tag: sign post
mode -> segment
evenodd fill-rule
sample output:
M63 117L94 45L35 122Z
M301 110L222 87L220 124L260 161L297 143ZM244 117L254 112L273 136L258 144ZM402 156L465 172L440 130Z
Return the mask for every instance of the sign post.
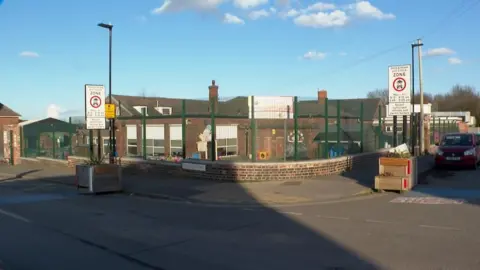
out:
M396 66L388 66L388 85L389 99L387 113L388 116L393 116L393 145L397 147L397 131L398 127L397 118L399 116L403 116L402 122L403 128L406 124L407 116L411 114L411 69L411 65L400 65ZM403 139L405 144L406 138L406 134L407 130L404 128L402 132L403 132Z
M97 136L98 136L97 142L98 146L98 158L102 157L101 156L101 147L103 144L101 138L101 130L106 128L105 105L105 87L102 85L93 85L85 84L85 108L86 128L89 130L98 130Z

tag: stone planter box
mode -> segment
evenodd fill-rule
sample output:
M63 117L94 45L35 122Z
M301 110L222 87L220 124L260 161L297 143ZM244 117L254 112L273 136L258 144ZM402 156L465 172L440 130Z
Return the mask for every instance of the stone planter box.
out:
M374 189L382 191L384 190L397 191L407 191L412 189L416 185L418 181L417 172L417 160L415 157L407 158L400 158L381 157L379 160L379 175L375 177Z
M122 169L119 165L113 164L102 164L100 165L76 165L76 183L77 189L84 188L82 189L87 189L88 193L99 193L114 192L118 192L122 191Z

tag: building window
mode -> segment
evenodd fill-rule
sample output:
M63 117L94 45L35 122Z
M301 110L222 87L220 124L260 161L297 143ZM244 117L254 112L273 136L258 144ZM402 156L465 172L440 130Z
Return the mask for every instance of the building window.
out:
M162 125L147 125L146 128L146 155L149 157L157 157L164 156L165 152L164 145L164 126ZM142 135L143 133L143 128L142 130Z
M146 116L148 116L148 110L147 106L133 106L135 110L141 114L142 114L142 109L145 109Z
M182 125L178 124L179 125L170 125L170 155L173 156L183 156L182 137Z
M126 126L127 134L127 156L138 156L137 128L137 126L135 125L128 125Z
M163 115L171 115L172 113L172 108L170 107L155 107L155 110L158 110L156 111Z
M233 156L238 155L238 141L237 134L238 136L237 126L216 126L216 135L217 149L218 157L227 156Z

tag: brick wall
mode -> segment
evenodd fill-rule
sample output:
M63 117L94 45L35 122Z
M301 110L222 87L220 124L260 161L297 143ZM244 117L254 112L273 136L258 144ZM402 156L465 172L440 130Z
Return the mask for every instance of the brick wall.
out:
M13 143L13 166L21 163L20 157L21 153L20 148L20 132L18 124L10 124L8 125L4 125L0 126L0 140L2 140L2 146L0 150L1 151L0 155L0 159L4 162L10 163L11 155L11 143ZM13 130L13 142L9 141L11 140L10 133Z
M165 173L177 175L221 181L272 181L298 179L312 178L318 176L322 176L338 174L346 171L360 173L366 169L378 167L378 158L386 153L386 150L381 150L377 152L361 154L341 157L327 160L319 160L296 162L266 163L237 162L219 161L215 162L200 160L187 160L183 163L189 163L205 165L206 171L199 171L183 170L180 163L172 163L160 161L147 161L138 159L122 158L121 163L126 169L127 172L144 172ZM76 164L83 163L87 159L80 157L72 156L68 158L68 165L72 167Z

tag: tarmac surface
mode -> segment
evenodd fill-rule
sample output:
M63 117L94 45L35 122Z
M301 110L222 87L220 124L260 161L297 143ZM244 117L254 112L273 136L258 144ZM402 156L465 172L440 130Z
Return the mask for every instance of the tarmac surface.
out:
M426 179L428 184L418 186L415 191L405 194L385 193L280 205L259 202L255 207L245 204L192 202L187 200L156 199L125 194L114 194L98 196L79 195L74 187L40 179L4 177L0 184L0 258L9 269L163 269L169 270L198 269L308 269L480 269L479 247L480 243L480 209L477 202L480 197L480 171L451 170L431 172ZM237 193L245 189L239 184Z

